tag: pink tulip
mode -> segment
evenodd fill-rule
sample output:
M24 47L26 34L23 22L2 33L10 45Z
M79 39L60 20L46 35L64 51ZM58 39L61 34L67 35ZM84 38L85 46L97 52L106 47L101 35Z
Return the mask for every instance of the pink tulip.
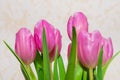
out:
M53 49L49 54L49 55L51 59L52 60L53 60L55 55L56 47L58 47L58 55L59 57L62 45L62 37L59 30L57 29L56 28L54 32L55 34L55 45Z
M55 37L54 30L53 26L46 21L44 20L39 21L35 26L34 31L34 36L36 44L38 49L42 52L42 36L43 28L45 28L46 36L47 40L48 50L51 52L55 44Z
M37 47L40 52L42 52L42 36L43 28L45 28L46 35L46 39L49 53L50 59L51 61L53 59L55 54L56 46L58 46L58 50L60 54L61 47L62 43L61 45L61 35L59 31L60 30L54 29L54 28L51 24L44 20L42 20L38 22L35 27L34 32L34 37Z
M34 40L34 38L29 30L25 28L21 28L16 34L16 35L15 50L18 55L25 64L29 64L33 62L35 58L36 54L36 46Z
M71 42L68 46L68 51L67 56L69 60L70 54L71 46Z
M88 31L88 24L86 16L82 13L80 12L78 12L76 13L72 16L70 16L70 17L67 24L67 32L70 39L72 40L72 27L75 27L76 29L77 37L80 31Z
M103 65L107 63L111 58L113 54L113 47L111 38L105 39L104 37L102 40L103 52Z
M101 47L101 43L100 45L102 39L101 35L99 31L94 31L93 33L89 33L84 31L81 31L78 36L78 57L80 61L82 64L83 65L88 68L95 68L97 65L98 59L99 51Z

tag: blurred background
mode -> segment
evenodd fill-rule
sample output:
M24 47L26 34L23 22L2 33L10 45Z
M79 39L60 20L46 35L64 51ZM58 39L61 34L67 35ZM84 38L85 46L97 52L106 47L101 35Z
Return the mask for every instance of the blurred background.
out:
M45 19L61 31L63 44L61 54L63 57L65 66L67 66L67 47L70 42L70 41L67 34L67 23L68 19L73 13L81 11L82 12L87 16L89 24L89 30L90 32L97 29L97 30L101 31L102 35L105 37L111 37L113 41L114 50L114 54L115 53L120 50L120 0L73 0L0 0L0 80L24 80L24 78L20 70L20 68L19 64L17 60L4 44L3 41L4 40L10 44L13 49L14 49L15 37L16 32L22 27L26 27L31 30L32 34L34 30L34 25L41 19ZM106 75L104 80L119 80L120 78L120 55L115 58L107 71Z

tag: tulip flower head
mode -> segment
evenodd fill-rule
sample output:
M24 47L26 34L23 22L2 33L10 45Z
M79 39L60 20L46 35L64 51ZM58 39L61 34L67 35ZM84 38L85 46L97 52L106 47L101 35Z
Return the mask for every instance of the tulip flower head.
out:
M35 58L36 54L36 47L35 43L34 38L29 30L25 28L21 28L16 34L15 49L15 50L17 54L25 64L29 64L33 62Z
M54 30L55 38L55 45L53 49L49 54L49 55L52 61L53 60L54 60L55 55L56 51L56 48L58 48L58 55L59 57L62 45L62 37L59 30L57 29Z
M35 26L34 31L34 36L36 44L36 45L39 51L40 50L42 53L42 38L43 28L45 28L46 36L47 43L48 47L48 50L51 52L55 44L55 37L54 30L53 26L46 21L44 20L39 21Z
M95 68L97 65L99 53L100 47L100 43L102 38L100 32L98 31L94 31L93 33L89 33L84 31L81 31L78 36L78 58L83 66L87 67L88 68Z
M111 38L105 39L104 37L102 40L103 52L103 65L107 63L111 58L113 54L113 47Z
M45 29L46 35L46 39L49 53L50 59L51 60L54 58L55 54L56 46L58 46L58 52L60 53L62 43L61 45L61 35L59 31L60 30L55 29L51 24L44 20L39 21L35 26L34 31L34 37L37 47L40 52L42 52L42 47L43 49L42 42L42 37L43 27Z
M80 31L88 31L88 22L86 17L83 13L79 12L78 12L76 13L72 16L70 16L70 17L67 24L67 32L70 39L72 40L72 27L75 27L76 29L77 37Z

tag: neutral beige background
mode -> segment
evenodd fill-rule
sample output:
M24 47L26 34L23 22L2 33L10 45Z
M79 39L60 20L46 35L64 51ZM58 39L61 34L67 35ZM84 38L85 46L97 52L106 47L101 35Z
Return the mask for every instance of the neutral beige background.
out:
M61 53L63 57L65 62L64 64L67 65L67 60L66 56L67 50L67 46L70 41L67 35L66 29L66 25L69 17L71 15L75 12L81 11L88 17L89 27L89 31L92 31L96 29L100 30L102 34L106 37L111 37L113 41L114 51L114 52L118 52L116 51L120 50L120 0L73 0L0 0L0 80L24 80L23 76L20 70L19 63L6 47L3 43L2 40L3 40L7 41L14 49L15 34L20 28L24 26L28 28L33 32L34 26L38 20L42 19L44 18L61 31L62 35L63 44L62 51ZM115 59L109 67L109 68L105 77L105 80L120 80L120 55L115 58Z

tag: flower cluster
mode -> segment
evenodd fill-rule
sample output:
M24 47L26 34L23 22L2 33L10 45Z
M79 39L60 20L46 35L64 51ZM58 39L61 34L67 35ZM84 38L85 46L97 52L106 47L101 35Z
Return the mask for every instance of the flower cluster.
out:
M4 41L6 45L15 56L18 60L20 62L21 68L22 71L26 80L37 80L35 79L42 80L103 80L106 71L109 65L113 59L119 52L114 56L113 55L113 47L111 38L107 38L103 37L100 31L96 30L92 32L89 32L88 28L88 24L87 17L81 12L77 12L70 16L70 17L67 24L67 31L70 41L71 41L68 46L68 53L67 51L68 62L67 71L65 71L64 63L63 61L60 53L62 45L62 37L60 31L44 19L40 20L34 27L34 34L33 36L29 29L23 27L16 33L15 48L15 53L13 49ZM30 65L33 62L37 73L37 79ZM54 62L54 66L49 64L53 64L51 63ZM53 66L53 71L52 69Z
M88 68L94 68L98 65L97 64L99 53L101 48L103 47L103 64L107 63L108 60L112 57L113 53L113 48L111 38L105 39L107 38L104 38L98 30L93 31L92 33L88 32L88 24L86 16L82 13L80 12L75 13L73 16L72 15L69 19L67 27L68 34L70 39L72 38L72 27L75 27L76 29L77 37L77 41L78 47L77 45L77 50L78 54L77 52L78 58L79 60L82 64L83 65ZM70 50L71 42L68 47L68 55L70 54Z
M51 60L53 60L54 59L56 47L58 46L58 48L59 54L61 49L62 43L61 38L62 38L59 30L54 28L51 24L44 20L42 20L40 21L35 25L34 32L34 37L31 33L27 28L22 28L16 33L16 37L15 50L19 57L22 59L25 64L29 64L33 62L35 58L36 54L36 50L38 49L41 53L43 52L42 49L43 51L42 47L43 49L42 45L43 47L42 40L42 36L43 28L45 28L46 34L48 48L50 61Z

